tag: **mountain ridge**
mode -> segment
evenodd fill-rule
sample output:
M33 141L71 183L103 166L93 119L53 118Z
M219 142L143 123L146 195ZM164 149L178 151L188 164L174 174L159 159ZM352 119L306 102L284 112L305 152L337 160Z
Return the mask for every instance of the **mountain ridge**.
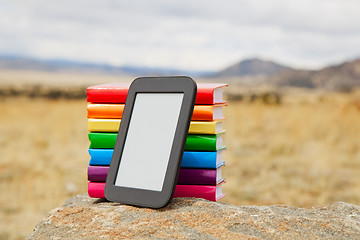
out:
M282 86L287 86L309 88L319 88L329 90L333 90L348 91L356 87L360 87L360 59L354 59L335 65L325 67L321 69L312 71L308 70L294 70L284 71L269 78L267 80L268 83L281 87Z
M293 68L274 62L275 61L264 60L257 58L250 58L241 61L226 68L216 73L212 77L231 77L254 76L271 76L280 72L288 70L292 70Z
M162 67L151 67L130 65L116 66L104 63L94 63L73 61L69 60L57 59L44 60L18 56L0 56L0 69L23 70L35 70L51 72L78 72L99 73L119 75L141 76L158 75L190 75L195 77L212 74L214 73L210 71L183 70L181 69Z
M154 76L177 75L188 75L197 78L205 78L209 81L216 81L220 79L236 84L244 86L257 86L263 84L278 87L288 87L315 88L334 91L349 91L354 88L360 87L360 58L351 60L335 65L328 66L318 70L303 70L294 68L271 61L257 58L246 59L234 64L229 67L217 72L205 71L190 71L177 69L133 66L115 66L108 64L77 62L65 60L42 60L23 57L0 56L0 69L21 70L35 70L47 72L66 72L85 73L108 74L116 76Z

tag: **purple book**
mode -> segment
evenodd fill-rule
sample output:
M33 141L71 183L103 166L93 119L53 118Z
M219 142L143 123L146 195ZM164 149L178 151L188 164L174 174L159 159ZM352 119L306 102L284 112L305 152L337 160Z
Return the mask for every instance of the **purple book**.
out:
M180 169L177 184L186 185L211 185L215 186L224 180L222 177L222 167L215 169L190 169L182 168ZM106 182L106 179L109 168L108 166L88 166L88 180L92 182Z

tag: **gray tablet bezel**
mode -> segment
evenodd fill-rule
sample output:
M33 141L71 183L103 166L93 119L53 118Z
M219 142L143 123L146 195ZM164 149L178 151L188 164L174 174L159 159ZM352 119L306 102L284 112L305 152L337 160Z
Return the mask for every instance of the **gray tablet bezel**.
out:
M110 166L105 185L105 197L110 201L137 206L155 208L160 208L167 205L171 200L174 193L183 153L186 140L195 102L197 90L197 84L189 77L181 76L175 77L144 77L135 79L130 86L128 93L121 123L118 133ZM184 94L177 125L170 154L169 160L164 180L162 191L156 191L118 186L115 185L115 181L119 167L121 163L121 158L135 101L137 93L182 93Z

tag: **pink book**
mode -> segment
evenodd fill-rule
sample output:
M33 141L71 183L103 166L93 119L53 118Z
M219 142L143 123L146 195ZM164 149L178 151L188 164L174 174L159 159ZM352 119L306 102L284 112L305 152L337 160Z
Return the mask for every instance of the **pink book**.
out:
M104 191L105 187L105 183L101 182L88 182L88 193L89 197L94 198L105 198Z
M217 201L225 196L226 195L222 193L222 185L224 181L223 182L215 186L197 185L176 185L175 194L174 193L174 198L179 197L191 197L202 198L206 199L210 201ZM89 182L88 185L88 193L91 198L105 198L104 191L105 187L105 183L103 182Z
M202 198L211 201L217 201L226 196L222 192L222 185L224 181L223 182L215 186L199 185L176 185L175 193L174 194L174 198L179 197L191 197Z

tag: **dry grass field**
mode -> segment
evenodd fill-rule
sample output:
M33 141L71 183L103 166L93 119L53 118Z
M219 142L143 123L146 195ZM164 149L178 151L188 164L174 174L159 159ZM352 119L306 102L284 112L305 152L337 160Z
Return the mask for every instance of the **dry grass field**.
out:
M285 94L281 105L268 105L260 102L250 103L243 101L231 101L226 111L227 116L225 142L229 148L224 157L227 163L224 172L227 182L223 187L228 196L223 201L230 203L243 205L250 204L284 204L307 207L338 201L360 204L360 91L351 94L319 93ZM86 173L89 157L87 151L87 143L86 100L49 100L41 98L8 97L0 99L0 226L0 239L22 239L31 232L35 224L46 215L49 210L61 205L68 197L85 192L87 187Z
M0 239L18 238L22 239L31 232L35 224L51 209L62 204L66 199L75 194L86 192L86 167L88 163L87 149L88 145L87 137L86 106L85 100L61 100L53 101L41 99L15 98L0 99L0 110L1 114L0 121L0 203Z
M223 172L229 182L223 186L228 194L226 201L235 204L283 204L307 207L324 204L336 201L344 201L360 205L360 92L351 94L306 94L294 96L290 95L285 96L284 103L280 105L248 104L240 102L230 102L227 114L227 132L225 140L228 146L228 150L226 154L227 165Z

